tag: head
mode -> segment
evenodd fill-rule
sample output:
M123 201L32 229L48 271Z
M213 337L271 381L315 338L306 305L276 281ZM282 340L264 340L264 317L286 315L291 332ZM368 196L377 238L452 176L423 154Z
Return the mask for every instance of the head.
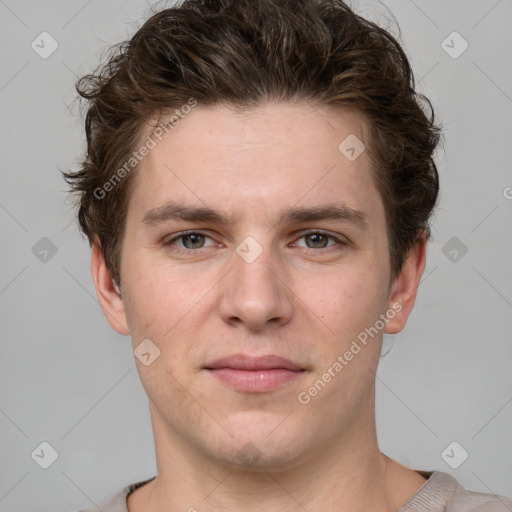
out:
M438 176L432 156L440 135L428 100L416 92L410 66L399 44L388 32L358 16L340 0L191 0L153 15L131 39L115 48L106 65L80 80L77 91L89 102L86 119L87 153L79 171L65 176L78 196L80 225L93 247L93 275L100 303L113 328L132 337L134 349L147 339L159 355L147 366L137 361L157 429L224 462L240 460L240 450L250 442L257 451L262 467L290 464L321 449L327 435L338 440L364 430L373 420L373 388L382 334L401 331L412 308L424 264L430 217L438 195ZM290 359L303 370L288 383L263 393L236 390L212 375L211 364L220 358L237 354L276 355ZM287 410L295 410L282 429L275 429ZM183 238L184 230L197 234Z

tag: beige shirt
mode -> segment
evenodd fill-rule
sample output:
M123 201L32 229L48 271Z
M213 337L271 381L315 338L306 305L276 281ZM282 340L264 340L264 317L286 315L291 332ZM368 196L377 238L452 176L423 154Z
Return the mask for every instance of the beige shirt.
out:
M465 490L453 477L446 473L438 471L429 472L417 471L428 479L424 484L397 512L512 512L512 500L501 496ZM101 505L99 509L94 508L77 511L78 512L123 512L128 512L126 500L128 495L136 489L156 478L155 477L129 485Z

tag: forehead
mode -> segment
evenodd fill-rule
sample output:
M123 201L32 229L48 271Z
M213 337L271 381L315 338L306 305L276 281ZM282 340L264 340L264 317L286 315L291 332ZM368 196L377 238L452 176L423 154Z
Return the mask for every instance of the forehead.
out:
M143 160L134 178L128 214L140 219L151 209L172 201L218 208L229 212L239 220L264 213L268 215L296 205L320 206L325 202L338 202L350 208L364 212L369 218L383 213L380 197L374 183L371 161L362 144L368 142L368 131L364 119L355 111L308 104L269 103L259 107L238 111L226 106L196 107L159 140L155 138L156 145ZM142 139L152 135L153 128L148 128Z

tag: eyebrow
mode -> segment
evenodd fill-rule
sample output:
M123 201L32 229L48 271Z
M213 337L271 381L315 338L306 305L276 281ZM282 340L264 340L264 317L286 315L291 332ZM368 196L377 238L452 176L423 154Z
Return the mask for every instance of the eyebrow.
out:
M228 217L221 213L205 206L192 206L176 203L171 201L159 207L153 208L145 213L141 222L148 226L156 226L174 220L178 220L202 223L209 223L227 225L235 219L231 216ZM368 217L364 212L339 204L327 204L322 206L304 207L294 207L284 210L278 218L278 223L303 223L326 220L345 221L358 227L364 229L369 227Z

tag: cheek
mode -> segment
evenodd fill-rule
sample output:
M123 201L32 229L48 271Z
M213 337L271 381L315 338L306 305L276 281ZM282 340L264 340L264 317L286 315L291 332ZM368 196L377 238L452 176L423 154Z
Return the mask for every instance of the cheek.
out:
M385 307L386 303L386 295L383 291L382 285L384 278L366 267L359 271L353 268L308 279L298 279L296 283L297 296L303 301L303 310L309 315L313 313L312 318L316 318L316 323L319 324L328 337L338 343L349 343L361 331L373 324Z
M175 325L181 332L186 324L184 320L194 315L194 311L199 305L205 293L210 287L207 274L195 275L179 273L174 266L164 262L155 261L148 257L139 256L127 259L125 263L126 300L125 304L128 319L132 333L138 337L160 339L167 335L172 336Z

